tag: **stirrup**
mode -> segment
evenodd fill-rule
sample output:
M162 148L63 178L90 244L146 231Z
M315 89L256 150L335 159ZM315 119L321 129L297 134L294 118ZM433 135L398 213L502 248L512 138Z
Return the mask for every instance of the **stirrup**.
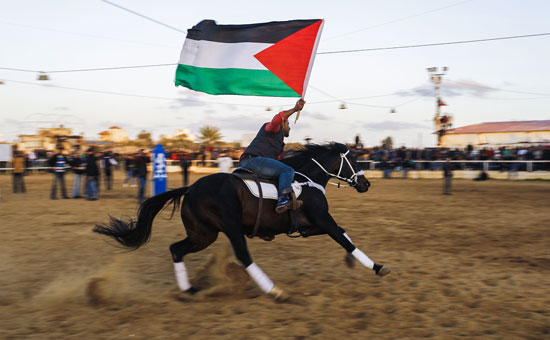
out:
M295 200L295 208L294 206L294 202L291 200L287 200L287 202L282 204L278 203L275 209L276 214L281 214L289 210L296 210L300 208L303 204L303 201L299 200Z

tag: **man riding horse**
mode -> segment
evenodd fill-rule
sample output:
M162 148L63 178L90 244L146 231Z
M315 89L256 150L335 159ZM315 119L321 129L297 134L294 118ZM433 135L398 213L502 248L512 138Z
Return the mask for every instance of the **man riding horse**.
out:
M302 97L296 103L294 107L289 110L278 112L269 123L264 123L251 143L245 150L240 159L240 167L250 170L261 176L276 179L278 179L278 199L275 210L280 215L292 207L292 201L289 196L292 191L291 185L295 172L293 168L279 161L282 157L285 143L283 138L289 136L290 128L288 120L293 114L303 109L305 101ZM295 208L298 208L304 203L297 199Z

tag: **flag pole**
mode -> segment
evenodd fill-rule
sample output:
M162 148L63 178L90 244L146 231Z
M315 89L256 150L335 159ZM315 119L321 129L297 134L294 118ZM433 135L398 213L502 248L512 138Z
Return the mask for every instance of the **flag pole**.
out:
M297 121L300 115L301 111L302 110L298 110L298 112L297 112L294 124L296 124ZM305 96L305 92L304 90L304 94ZM304 99L303 97L300 99Z

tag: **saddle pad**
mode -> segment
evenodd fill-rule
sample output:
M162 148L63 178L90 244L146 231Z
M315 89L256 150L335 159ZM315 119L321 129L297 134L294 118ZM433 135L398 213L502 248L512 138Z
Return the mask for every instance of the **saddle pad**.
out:
M268 183L260 182L262 189L264 199L269 199L278 200L278 193L277 188L274 184ZM249 190L254 196L259 198L259 192L258 187L255 181L251 180L243 180ZM295 182L291 186L297 198L299 197L302 191L302 187L299 183Z

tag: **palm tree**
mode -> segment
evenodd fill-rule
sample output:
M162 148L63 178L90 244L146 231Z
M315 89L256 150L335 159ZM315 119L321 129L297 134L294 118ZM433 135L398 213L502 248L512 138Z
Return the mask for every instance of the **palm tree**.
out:
M220 142L223 136L221 134L218 128L213 126L207 125L200 129L200 134L199 138L203 144L210 145L214 145Z

